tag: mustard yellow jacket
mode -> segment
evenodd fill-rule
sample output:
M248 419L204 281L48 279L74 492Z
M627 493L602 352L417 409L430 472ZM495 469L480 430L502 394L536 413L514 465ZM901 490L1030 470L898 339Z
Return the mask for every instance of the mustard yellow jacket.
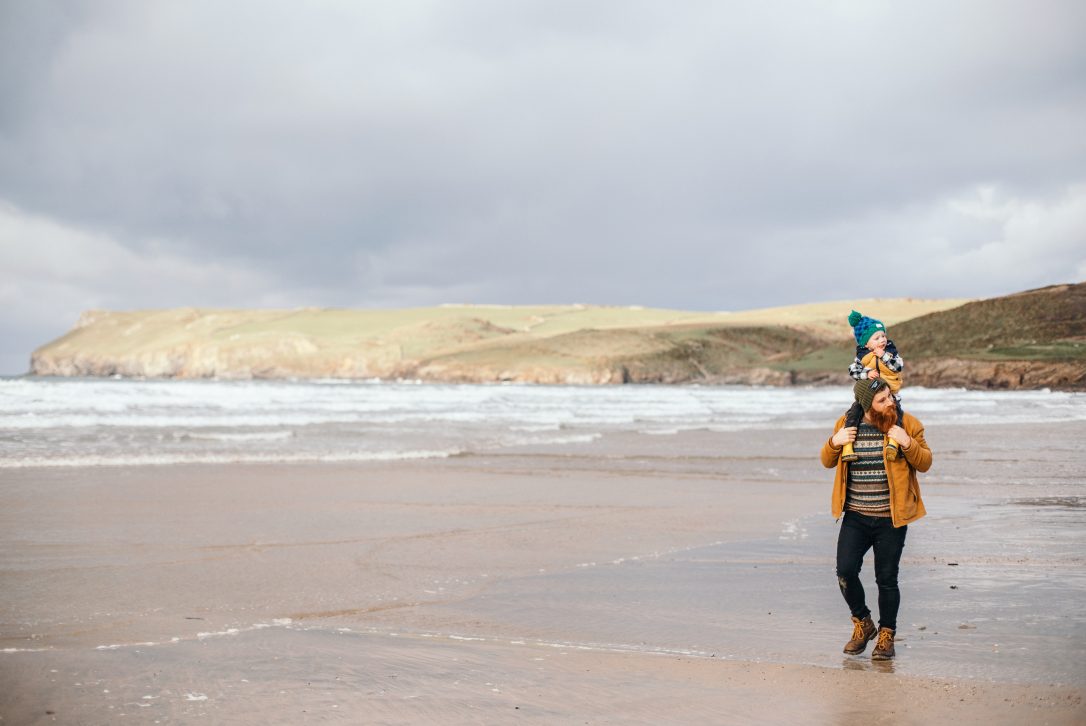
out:
M868 369L877 370L880 376L888 385L894 395L899 393L903 383L903 378L901 372L896 372L884 365L877 355L873 352L868 352L861 361L862 366Z
M899 527L917 520L926 514L916 473L929 471L932 461L932 453L925 440L923 425L912 414L904 413L902 426L912 439L909 449L893 461L884 461L890 490L890 508L893 525ZM832 445L832 436L821 448L821 462L827 468L837 467L831 501L831 513L836 518L841 516L845 503L848 475L848 464L840 459L841 449ZM845 420L844 415L835 423L834 434L844 426Z

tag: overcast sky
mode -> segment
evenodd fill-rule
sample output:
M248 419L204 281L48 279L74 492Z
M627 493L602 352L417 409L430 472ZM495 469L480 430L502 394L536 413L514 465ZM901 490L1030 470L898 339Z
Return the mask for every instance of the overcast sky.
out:
M988 296L1086 278L1086 4L1079 0L856 2L467 0L151 2L3 0L0 4L0 373L25 372L32 349L66 332L85 308L419 306L443 303L588 303L721 310L871 296Z

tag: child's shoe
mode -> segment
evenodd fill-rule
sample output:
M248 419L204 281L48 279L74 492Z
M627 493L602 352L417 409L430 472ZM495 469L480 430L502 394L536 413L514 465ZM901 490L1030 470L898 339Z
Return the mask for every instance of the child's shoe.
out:
M900 455L900 444L891 438L888 438L885 450L885 456L886 460L891 461L896 460Z
M852 462L858 460L859 456L855 453L852 442L846 442L842 449L841 460L845 462Z

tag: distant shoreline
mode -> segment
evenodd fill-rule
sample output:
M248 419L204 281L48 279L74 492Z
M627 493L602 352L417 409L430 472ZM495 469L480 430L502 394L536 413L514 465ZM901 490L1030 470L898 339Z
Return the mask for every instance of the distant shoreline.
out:
M747 369L718 377L658 380L610 380L602 382L574 380L473 380L461 377L449 379L429 378L340 378L319 376L204 376L198 377L121 375L46 375L31 373L0 375L0 380L42 380L224 382L265 382L355 384L470 385L491 386L514 385L551 386L612 386L616 385L794 387L819 387L850 386L853 382L845 375L834 373L808 373L767 369ZM955 361L957 368L950 364L915 366L918 370L910 372L908 387L936 389L997 390L1008 391L1023 390L1086 391L1086 387L1073 379L1082 372L1078 366L1064 363Z
M1086 390L1086 284L1056 286L988 300L875 299L829 302L726 313L586 305L516 306L446 306L392 310L303 309L287 310L235 310L187 308L131 312L87 311L68 334L33 351L30 375L97 378L259 380L414 380L449 383L630 384L835 385L844 380L856 347L845 318L853 308L884 321L906 359L906 385L1006 390L1031 389Z

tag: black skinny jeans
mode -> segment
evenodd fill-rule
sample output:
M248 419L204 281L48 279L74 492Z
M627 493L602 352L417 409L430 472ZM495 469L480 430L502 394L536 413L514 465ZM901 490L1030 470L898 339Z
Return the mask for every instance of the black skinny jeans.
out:
M898 580L899 563L905 542L907 526L895 528L890 517L873 517L847 510L841 526L837 546L837 572L839 587L853 616L861 619L871 614L866 604L864 590L859 578L863 557L869 549L874 548L874 567L878 590L879 626L896 630L896 621L900 603Z

